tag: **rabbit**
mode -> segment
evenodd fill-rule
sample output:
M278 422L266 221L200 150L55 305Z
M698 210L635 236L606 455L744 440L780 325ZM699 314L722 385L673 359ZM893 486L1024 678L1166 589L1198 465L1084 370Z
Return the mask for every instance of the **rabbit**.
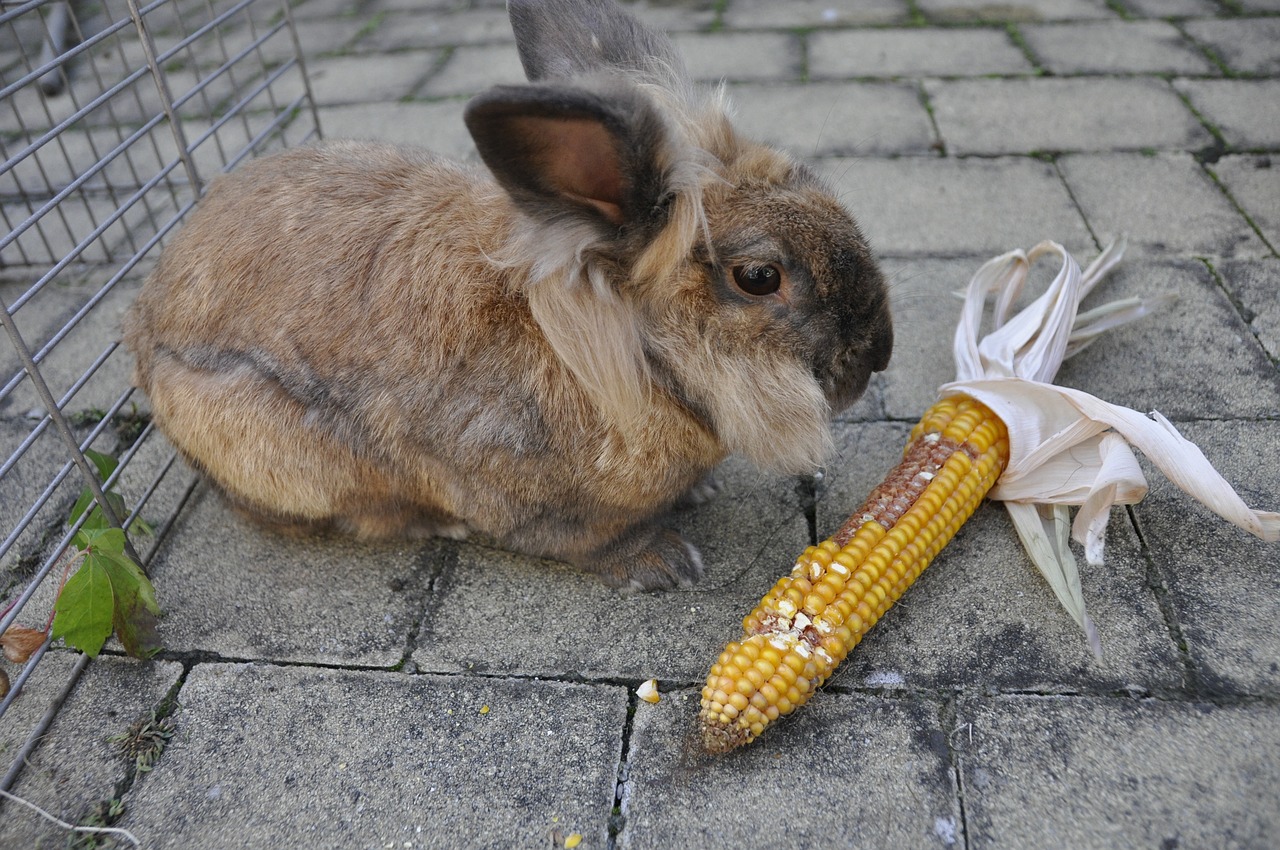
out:
M886 368L893 342L886 283L855 221L811 170L781 151L750 141L734 129L723 88L696 88L667 35L648 29L610 0L510 0L509 13L528 84L497 86L469 100L463 117L486 170L408 147L361 141L325 141L260 158L217 178L161 256L124 320L124 338L159 429L233 506L271 526L307 531L331 528L369 538L404 535L475 536L497 546L578 566L616 587L647 590L690 586L704 570L697 549L664 523L674 509L707 493L712 470L732 452L782 474L815 471L831 446L830 418L863 394L872 373Z

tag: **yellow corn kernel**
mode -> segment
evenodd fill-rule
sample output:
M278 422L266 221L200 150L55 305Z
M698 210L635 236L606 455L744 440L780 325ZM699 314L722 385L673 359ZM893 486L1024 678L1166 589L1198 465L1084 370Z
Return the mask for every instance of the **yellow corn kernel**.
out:
M937 401L914 428L903 459L832 538L803 552L792 571L775 584L743 621L744 637L728 645L712 668L702 693L700 717L703 745L708 752L722 753L753 740L770 722L802 705L919 575L979 505L1008 463L1009 449L1005 424L985 406L963 395Z

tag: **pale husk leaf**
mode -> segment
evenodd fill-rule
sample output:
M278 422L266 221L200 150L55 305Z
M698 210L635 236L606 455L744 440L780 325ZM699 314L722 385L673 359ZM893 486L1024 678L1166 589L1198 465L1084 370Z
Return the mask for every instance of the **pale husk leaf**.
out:
M986 404L1007 424L1010 440L1010 462L989 497L1005 502L1024 546L1062 604L1083 629L1095 653L1100 654L1099 639L1085 608L1076 561L1066 541L1067 506L1078 506L1071 536L1084 547L1089 564L1102 564L1107 523L1112 505L1137 503L1147 492L1147 483L1130 446L1135 446L1176 485L1226 520L1268 541L1280 540L1280 514L1250 509L1194 445L1181 436L1169 421L1155 411L1149 416L1051 383L1064 359L1084 348L1102 332L1146 315L1170 298L1126 299L1080 314L1080 301L1122 257L1124 241L1111 244L1084 272L1060 244L1045 241L1028 252L1012 251L983 264L970 282L953 344L958 380L939 389L942 396L964 393ZM1062 268L1044 293L1018 313L1010 315L1035 260L1048 254L1061 257ZM993 330L979 336L987 300L994 295ZM1045 514L1035 506L1052 506Z

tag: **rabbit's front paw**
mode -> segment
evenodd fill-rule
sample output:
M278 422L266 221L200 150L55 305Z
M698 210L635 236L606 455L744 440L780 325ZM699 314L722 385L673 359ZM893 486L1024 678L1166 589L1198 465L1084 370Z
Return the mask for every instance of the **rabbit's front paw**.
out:
M721 485L714 473L708 473L704 478L694 485L677 500L674 507L678 509L691 508L703 505L713 500L720 493Z
M668 590L678 587L691 587L703 574L703 564L698 550L675 531L655 526L650 526L634 530L623 538L600 552L587 566L611 586L634 591Z

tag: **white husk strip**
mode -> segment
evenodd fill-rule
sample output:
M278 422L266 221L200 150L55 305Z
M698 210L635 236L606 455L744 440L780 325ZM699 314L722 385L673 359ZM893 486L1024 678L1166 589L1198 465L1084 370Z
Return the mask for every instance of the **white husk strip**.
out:
M1138 447L1173 483L1230 522L1268 541L1280 540L1280 514L1250 509L1200 452L1157 412L1148 416L1051 383L1064 359L1083 349L1103 331L1146 315L1170 298L1126 299L1080 314L1079 303L1122 256L1124 241L1113 243L1083 272L1061 245L1046 240L1027 252L1015 250L983 264L970 282L954 342L958 381L941 386L940 396L964 393L988 405L1007 425L1010 437L1010 462L989 497L1005 502L1024 547L1063 605L1084 630L1096 655L1101 655L1100 641L1085 609L1076 561L1067 544L1068 505L1080 508L1070 530L1092 566L1102 564L1106 525L1113 505L1137 503L1147 493L1147 483L1130 446ZM1048 253L1061 257L1062 269L1043 295L1017 314L1010 315L1033 262ZM993 330L980 340L978 334L988 297L995 295Z

